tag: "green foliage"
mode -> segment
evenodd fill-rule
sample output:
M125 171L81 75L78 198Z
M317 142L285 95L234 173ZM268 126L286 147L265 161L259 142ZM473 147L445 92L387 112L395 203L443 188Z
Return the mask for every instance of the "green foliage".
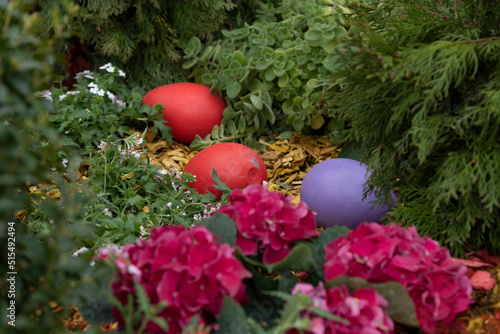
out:
M168 324L164 318L157 316L167 306L165 302L159 302L156 306L151 303L143 286L138 282L134 280L134 285L137 296L137 307L135 304L132 294L129 294L127 303L123 304L118 300L112 296L113 302L117 309L123 317L124 323L123 333L130 334L136 333L139 334L147 333L145 329L148 323L151 321L153 322L166 332L168 332Z
M59 88L53 87L45 96L54 101L54 109L50 116L50 122L56 127L59 132L63 133L75 143L81 150L90 145L97 146L101 140L115 141L129 133L130 128L146 127L149 122L153 124L155 130L161 132L163 138L171 143L172 139L168 127L163 124L162 113L163 108L160 104L153 108L142 104L142 98L146 92L144 88L135 84L127 85L124 81L125 73L110 64L101 67L100 71L95 73L88 71L79 75L74 90L70 91L65 87Z
M464 245L476 249L486 248L494 252L500 251L500 225L500 195L498 167L500 163L500 67L499 0L486 2L467 0L463 1L385 1L362 4L351 3L351 28L343 46L329 61L330 84L341 90L333 99L331 116L347 123L345 133L347 142L364 149L364 159L373 171L369 180L370 188L387 195L392 188L399 188L400 204L390 214L393 220L416 226L421 235L428 235L450 248L454 254L464 252Z
M81 43L87 47L85 55L93 65L100 65L110 61L130 74L130 79L145 86L149 89L169 83L186 81L186 73L178 63L183 55L183 48L192 35L204 40L212 38L228 20L234 24L241 24L243 19L247 19L252 16L252 9L256 7L256 0L188 0L155 1L141 0L128 1L114 0L74 0L81 7L69 28L79 36L79 41L74 41L73 44ZM38 0L37 2L46 16L50 16L54 8L60 8L60 1L52 0ZM48 21L47 23L48 32L54 28ZM59 45L67 50L68 45Z
M79 191L88 195L91 199L83 205L81 220L94 231L90 237L80 238L81 245L91 250L84 255L89 259L99 247L110 244L121 245L135 242L138 237L147 237L152 226L171 224L181 224L189 227L208 214L208 207L216 207L215 196L202 195L190 190L188 183L195 180L193 176L187 173L180 173L175 170L167 171L141 158L143 149L139 144L143 141L136 136L131 136L126 139L108 143L102 141L98 148L88 148L90 155L83 160L89 165L88 176L84 179ZM52 218L41 206L44 202L40 201L35 210L30 211L26 222L33 230L40 231L47 230Z
M51 67L58 58L52 49L56 39L66 38L65 24L75 12L75 7L67 6L68 16L59 16L53 21L54 33L50 39L40 37L42 16L33 11L32 1L12 0L0 2L0 114L0 222L1 268L0 279L1 285L0 314L2 318L0 333L54 333L62 330L62 316L68 313L69 307L56 315L51 308L52 301L64 305L71 305L83 296L78 289L85 281L94 280L92 274L87 271L88 266L86 262L71 256L74 236L87 232L79 225L69 225L68 221L74 219L80 212L80 198L72 200L68 194L75 190L69 186L60 188L62 194L69 197L64 208L58 206L54 200L47 199L43 207L54 219L50 234L32 234L21 221L14 220L14 211L32 204L24 186L47 179L53 150L61 148L61 140L56 131L48 127L48 110L50 103L35 97L33 92L47 87L52 81ZM10 317L12 302L15 302L15 321Z
M218 135L219 141L230 140L243 136L249 141L252 136L270 131L279 132L290 130L298 131L321 128L325 122L322 107L322 100L329 98L331 92L320 83L327 71L323 64L324 60L334 49L338 43L338 39L347 33L342 25L341 10L317 0L300 1L296 0L283 1L276 9L272 6L263 7L261 19L251 25L245 24L242 28L222 31L223 39L202 44L199 38L193 37L185 49L185 62L182 67L191 69L195 81L209 86L227 97L228 106L224 111L223 123L227 139ZM193 142L194 146L208 145L215 139L209 136L204 139L198 138Z

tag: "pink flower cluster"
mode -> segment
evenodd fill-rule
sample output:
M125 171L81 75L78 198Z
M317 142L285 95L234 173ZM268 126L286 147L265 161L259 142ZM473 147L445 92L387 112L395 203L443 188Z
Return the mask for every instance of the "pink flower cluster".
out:
M301 316L308 317L311 321L311 327L307 334L349 334L368 333L372 334L393 333L394 328L394 324L389 315L384 312L383 308L387 306L388 302L372 288L363 288L355 290L352 294L345 285L335 287L325 290L322 282L316 287L309 284L301 283L297 284L292 291L292 296L300 292L309 296L312 302L312 307L325 311L348 321L350 323L347 324L324 318L315 313L307 311ZM298 333L298 330L290 330L286 334L293 334Z
M200 325L208 323L207 319L212 318L220 312L224 296L229 296L242 303L248 300L242 280L252 276L234 256L234 248L226 244L215 243L215 236L202 226L197 226L187 230L182 226L163 226L153 228L148 241L138 239L135 244L130 244L123 247L121 255L115 262L119 270L112 284L113 295L122 303L126 304L128 294L136 295L134 281L139 282L144 288L152 304L156 305L162 301L166 302L168 306L160 312L159 316L163 317L169 325L169 333L181 333L183 327L189 323L192 316L198 313L201 317ZM147 333L165 333L155 323L149 322L146 327ZM115 309L115 315L121 328L125 322L120 313Z
M218 211L227 215L236 222L237 232L236 246L240 247L244 255L257 255L259 251L263 253L262 263L269 264L278 262L288 255L295 241L307 239L319 235L316 229L316 224L313 213L303 201L297 206L291 202L291 198L279 193L267 191L267 186L256 184L248 186L242 190L236 188L229 196L229 203L222 205Z
M420 237L415 227L403 228L393 223L388 226L372 223L364 223L346 236L337 239L325 247L325 257L326 261L324 265L325 278L329 280L338 276L357 276L374 283L393 281L398 281L404 286L415 304L418 321L422 329L427 332L434 332L435 327L438 322L451 323L459 313L467 309L472 301L470 297L472 292L471 284L466 275L467 268L450 256L449 250L428 237Z

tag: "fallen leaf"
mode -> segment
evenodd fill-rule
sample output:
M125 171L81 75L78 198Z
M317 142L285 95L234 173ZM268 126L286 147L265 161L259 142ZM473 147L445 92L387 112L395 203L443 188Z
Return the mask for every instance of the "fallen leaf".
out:
M474 289L480 289L488 291L492 289L495 285L495 280L492 278L490 273L486 271L479 270L474 273L470 279L471 284Z
M460 262L468 267L476 268L488 266L490 267L492 266L491 264L480 261L470 260L465 259L453 258L454 261Z
M130 179L134 177L134 172L126 174L125 174L120 178L123 180Z

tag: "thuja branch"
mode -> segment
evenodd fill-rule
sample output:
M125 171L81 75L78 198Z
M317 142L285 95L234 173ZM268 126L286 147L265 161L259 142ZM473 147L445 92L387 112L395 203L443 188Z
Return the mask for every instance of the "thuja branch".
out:
M445 21L449 21L448 20L446 16L430 10L429 9L422 6L423 5L416 4L414 5L422 9L431 14L439 17L445 20ZM440 2L441 4L441 1Z
M492 37L483 38L475 40L471 40L463 41L463 43L469 43L467 44L483 42L485 41L496 40L500 39L500 37L496 36Z

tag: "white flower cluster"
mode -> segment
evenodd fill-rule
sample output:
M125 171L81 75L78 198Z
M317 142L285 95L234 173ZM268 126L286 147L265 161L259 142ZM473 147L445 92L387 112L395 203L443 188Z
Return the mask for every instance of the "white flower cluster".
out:
M122 106L126 106L126 103L117 98L114 94L109 91L106 91L98 87L94 82L90 82L88 85L90 94L91 93L99 96L103 96L106 94L110 100Z
M90 82L88 85L89 89L89 92L96 95L103 96L105 95L105 91L104 90L99 88L94 82Z
M149 219L146 227L145 227L141 225L140 228L140 235L139 239L145 240L145 237L148 237L153 226L153 224Z
M103 141L102 140L98 146L100 154L101 152L101 156L103 159L105 155L105 151L108 149L109 145L112 145L116 147L118 151L121 155L119 162L121 163L129 156L131 156L137 159L141 159L142 153L133 150L133 148L129 146L129 148L125 149L123 149L121 145L117 145L113 142L109 143ZM139 144L142 143L142 138L136 142Z
M126 77L125 73L122 70L115 67L110 63L108 63L100 67L98 69L105 70L110 73L114 73L116 69L117 71L118 69L118 75L124 77Z
M200 214L196 214L192 217L195 221L196 222L204 219L210 217L212 213L214 213L220 208L222 204L221 203L217 203L215 206L211 204L204 205L204 209L203 216Z

